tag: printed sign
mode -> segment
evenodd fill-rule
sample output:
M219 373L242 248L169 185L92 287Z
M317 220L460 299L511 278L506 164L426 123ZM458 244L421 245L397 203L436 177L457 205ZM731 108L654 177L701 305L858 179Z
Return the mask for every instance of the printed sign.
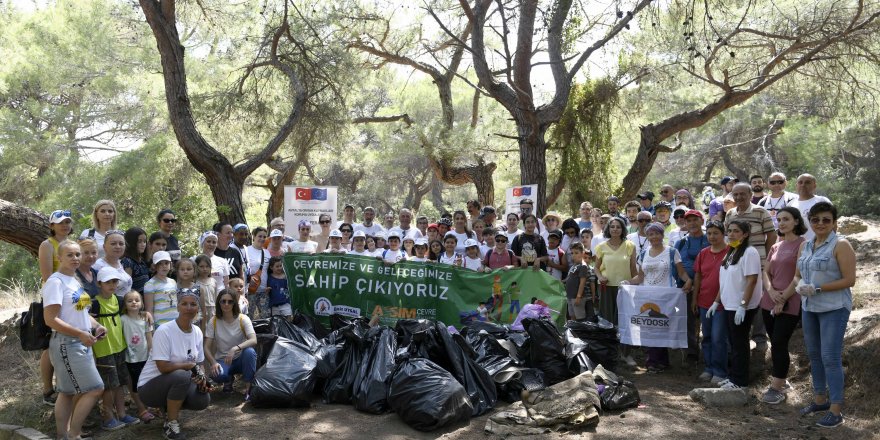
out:
M309 220L312 224L312 230L316 232L318 225L318 219L321 214L329 214L333 220L337 218L337 187L333 186L327 187L285 186L284 197L284 221L288 231L295 231L291 235L295 236L296 226L299 221L303 219Z
M285 256L283 261L291 294L291 304L294 309L313 315L325 323L329 323L328 316L334 313L352 317L378 318L380 323L393 326L397 319L429 319L438 320L448 325L460 326L471 321L489 321L501 324L511 324L524 305L535 299L544 301L555 312L554 317L560 325L565 322L566 304L565 293L561 282L542 271L524 270L498 270L487 273L468 270L443 264L407 262L400 262L389 266L374 258L350 255L319 254L315 255L293 254ZM481 304L485 311L481 314Z
M519 214L520 212L519 204L521 200L527 198L535 201L538 193L538 184L533 184L531 185L527 185L514 187L506 189L506 205L505 214L511 213L511 212ZM533 209L533 213L538 212L538 207L536 203Z
M650 347L687 348L687 333L686 298L684 293L678 288L624 285L619 288L617 297L619 330L621 343L629 345Z

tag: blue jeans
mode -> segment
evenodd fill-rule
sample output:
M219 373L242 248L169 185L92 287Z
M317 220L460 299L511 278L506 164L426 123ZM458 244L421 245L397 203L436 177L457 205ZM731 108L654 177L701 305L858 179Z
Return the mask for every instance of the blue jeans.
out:
M844 373L842 365L842 353L845 331L850 313L848 309L842 308L836 310L825 312L802 311L802 324L805 343L810 361L813 390L816 395L826 395L826 391L831 404L844 404Z
M705 317L708 309L704 308L699 308L699 314L702 334L701 347L703 354L705 366L705 371L715 376L722 378L728 378L728 345L727 324L725 314L719 310L710 318Z
M235 374L242 374L242 381L249 383L253 381L256 370L256 366L257 356L255 351L251 346L243 350L239 357L233 360L231 365L226 365L223 359L215 359L222 366L222 373L213 378L219 383L232 383Z

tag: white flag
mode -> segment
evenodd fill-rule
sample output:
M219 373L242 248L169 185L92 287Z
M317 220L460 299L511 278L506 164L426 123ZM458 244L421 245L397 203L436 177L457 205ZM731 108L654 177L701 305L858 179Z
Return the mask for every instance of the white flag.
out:
M620 286L617 297L619 330L621 343L634 346L680 348L687 348L687 321L686 310L687 304L685 294L678 288L625 285Z

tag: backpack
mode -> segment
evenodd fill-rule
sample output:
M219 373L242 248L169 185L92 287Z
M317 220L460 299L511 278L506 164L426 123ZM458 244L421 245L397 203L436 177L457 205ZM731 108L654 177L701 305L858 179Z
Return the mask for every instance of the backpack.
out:
M675 266L674 259L674 250L671 246L669 249L670 273L670 280L673 287L676 287L678 279L677 274L677 270ZM638 258L638 262L641 267L645 255L649 248L641 252Z
M89 314L98 319L106 317L111 317L114 326L118 325L117 324L115 318L117 316L123 316L123 306L119 296L114 294L113 297L115 297L117 302L118 312L116 313L110 313L104 314L100 313L100 304L97 297L92 300L91 309L90 307Z
M88 238L93 239L94 239L96 231L97 230L93 228L89 228L91 229L88 229Z
M513 266L514 258L514 254L512 250L508 249L507 250L509 260L508 264ZM486 254L486 266L488 266L490 256L491 256L494 249L494 247L490 249L489 249Z
M250 283L248 287L248 293L253 294L257 293L261 283L262 279L262 273L265 256L265 251L260 248L261 254L261 258L259 267L255 274L251 275L250 279Z
M243 334L247 337L243 324L242 314L239 314L239 322L240 328ZM215 340L216 338L216 327L217 317L216 315L212 317L212 324L214 332Z
M23 313L19 322L19 334L22 349L26 351L39 350L44 350L48 348L51 336L51 328L47 326L44 318L43 301L31 303L29 309Z

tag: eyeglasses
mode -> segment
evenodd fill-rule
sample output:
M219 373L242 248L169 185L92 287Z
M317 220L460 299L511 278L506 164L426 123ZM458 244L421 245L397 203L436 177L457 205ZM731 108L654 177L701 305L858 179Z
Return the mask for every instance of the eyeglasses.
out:
M220 303L222 305L232 305L236 302L233 300L221 300Z
M310 233L310 228L299 228L299 231L309 231Z
M826 217L813 217L809 219L810 223L815 225L822 224L827 225L831 224L834 220L832 218Z
M496 242L499 243L505 243L509 240L505 239L496 239Z
M684 214L674 214L673 217L675 219L683 218L684 216Z
M668 194L671 192L667 190L663 190L665 191L660 191L661 194Z
M638 219L637 222L640 223L648 223L652 220L648 219Z
M770 180L768 183L772 185L784 184L785 182L785 180Z
M330 220L323 220L319 221L319 224L329 224L331 223Z
M175 218L163 218L162 221L164 223L172 223L172 224L177 222L177 219Z

